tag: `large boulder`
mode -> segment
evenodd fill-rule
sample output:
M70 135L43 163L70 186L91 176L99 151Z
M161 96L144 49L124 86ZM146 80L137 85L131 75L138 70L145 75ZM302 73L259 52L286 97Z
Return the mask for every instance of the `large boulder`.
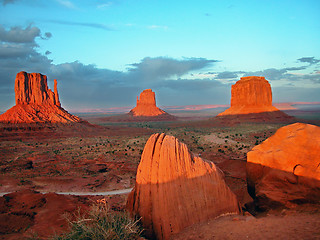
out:
M308 124L296 123L281 128L272 136L259 145L253 148L247 155L247 181L249 194L254 198L257 205L264 210L273 207L280 206L291 207L293 203L314 202L320 202L320 127Z
M212 163L195 156L190 152L185 144L179 142L175 137L163 134L153 134L146 143L137 172L135 187L128 197L127 207L129 211L141 217L142 222L148 237L159 239L168 239L171 235L179 232L184 228L195 223L201 222L220 215L230 213L239 213L239 205L235 195L228 187L225 183L223 173Z
M79 122L82 120L78 117L70 114L61 107L57 87L57 81L54 79L54 92L48 88L46 76L39 73L31 73L21 72L17 74L15 81L15 95L16 105L0 116L0 122L9 123L28 123L47 122L54 123Z

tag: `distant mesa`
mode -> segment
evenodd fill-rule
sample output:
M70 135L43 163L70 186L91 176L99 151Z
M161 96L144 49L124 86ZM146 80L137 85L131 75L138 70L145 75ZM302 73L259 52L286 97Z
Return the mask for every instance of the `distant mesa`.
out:
M136 107L132 109L129 113L116 116L98 118L98 121L103 122L137 122L160 121L174 121L178 119L176 117L162 110L156 106L155 91L154 93L151 89L147 89L140 93L140 99L137 95L137 100Z
M39 73L33 73L19 72L16 77L15 82L15 97L16 105L8 110L0 116L0 122L7 123L35 123L39 122L44 123L56 123L79 122L83 121L78 117L70 114L62 108L59 98L56 78L54 81L54 92L48 88L46 76Z
M272 136L259 145L253 148L247 155L247 180L248 192L254 199L257 206L262 209L267 209L272 207L281 206L290 207L295 203L315 202L320 204L320 159L319 155L320 149L320 127L313 125L301 123L295 123L281 128Z
M137 97L137 102L136 107L131 110L130 113L134 116L157 116L163 114L165 114L165 111L162 110L156 106L155 93L150 89L145 89L140 95L140 100L138 96Z
M220 116L225 115L244 114L277 111L279 110L272 105L272 94L271 87L268 81L264 77L254 76L250 76L248 77L243 77L232 86L231 91L231 107L225 111L219 114Z
M250 118L258 120L271 120L286 121L294 119L278 109L272 105L272 94L271 87L269 83L264 77L256 76L249 76L247 77L243 77L232 86L231 91L231 104L230 108L219 114L217 117L227 118L229 116L246 117L243 115L247 115L249 119Z
M226 185L222 171L216 167L213 163L202 159L194 155L188 150L187 146L174 137L163 134L153 134L146 143L137 171L135 187L130 194L127 201L127 207L129 211L140 217L148 237L152 239L169 239L171 235L179 232L188 226L228 213L239 213L239 205L236 196Z

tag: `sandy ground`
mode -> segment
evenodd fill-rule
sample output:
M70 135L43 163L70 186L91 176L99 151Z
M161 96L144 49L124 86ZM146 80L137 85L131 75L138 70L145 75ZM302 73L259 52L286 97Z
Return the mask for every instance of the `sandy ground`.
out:
M211 126L208 121L177 125L158 123L137 123L126 126L119 125L108 126L103 133L100 129L78 126L74 126L74 130L65 125L53 132L48 126L42 126L32 131L4 127L5 131L0 131L0 192L9 192L28 189L46 192L104 192L120 189L127 189L134 186L136 171L145 142L153 132L165 132L170 135L176 136L180 141L184 142L193 153L215 163L224 172L228 186L235 192L242 206L246 203L252 201L246 190L246 177L245 173L246 153L254 146L260 143L273 134L282 124L250 124L229 127ZM251 216L227 216L189 227L172 239L320 239L320 206L310 209L297 209L270 213L257 219ZM67 229L65 223L58 222L53 224L51 214L57 214L56 219L60 219L64 211L72 212L80 205L88 206L92 200L100 199L102 196L74 196L51 194L31 194L16 193L13 197L0 197L1 216L0 225L0 239L17 239L32 231L38 232L43 236L48 236L54 232ZM107 196L108 202L114 209L124 209L127 194ZM23 225L20 219L28 219L29 223ZM38 199L38 204L34 205L34 199ZM61 206L57 213L57 206ZM46 199L45 203L40 199Z
M320 239L320 212L307 213L291 212L287 212L285 210L279 215L269 215L265 217L257 218L250 216L228 216L222 217L203 223L194 225L187 228L179 234L172 237L171 240L206 240L217 239L222 240L224 239L233 240L252 239L250 240L265 239L306 239Z

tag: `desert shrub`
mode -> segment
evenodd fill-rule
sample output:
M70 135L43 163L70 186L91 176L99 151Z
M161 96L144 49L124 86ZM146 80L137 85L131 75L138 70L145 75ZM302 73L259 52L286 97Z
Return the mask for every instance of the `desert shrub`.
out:
M70 227L70 231L54 238L56 240L101 240L105 239L106 240L135 239L139 239L142 235L143 231L139 224L139 220L135 220L131 218L127 212L117 212L109 210L104 198L98 203L93 205L88 212L81 214L79 210L74 216L68 216L67 219ZM71 220L73 218L76 220Z

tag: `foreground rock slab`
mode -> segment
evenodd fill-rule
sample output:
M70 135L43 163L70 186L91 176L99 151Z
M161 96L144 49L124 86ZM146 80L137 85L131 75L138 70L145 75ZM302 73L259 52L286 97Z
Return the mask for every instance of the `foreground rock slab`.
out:
M135 187L128 197L127 208L140 217L147 234L149 238L164 239L168 239L171 235L179 232L186 227L218 216L223 214L234 213L239 213L239 204L235 196L225 183L222 172L212 163L195 156L190 152L185 144L179 142L175 137L163 134L153 134L146 143L137 172Z
M259 145L253 148L247 155L247 181L249 194L254 198L256 203L259 208L264 209L280 206L291 207L294 203L298 204L307 202L320 203L320 127L308 124L296 123L281 128L272 136Z

